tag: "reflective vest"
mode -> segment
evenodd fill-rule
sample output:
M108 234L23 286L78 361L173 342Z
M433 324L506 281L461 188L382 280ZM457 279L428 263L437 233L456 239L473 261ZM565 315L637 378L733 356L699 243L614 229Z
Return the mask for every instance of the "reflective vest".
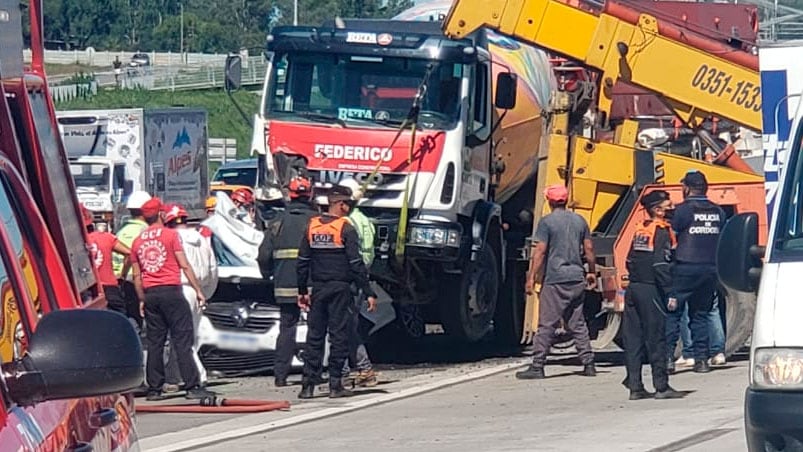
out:
M348 216L347 219L355 228L358 234L360 241L360 253L366 267L370 268L375 256L374 242L375 240L375 229L373 224L368 217L363 214L359 209L355 207Z
M668 230L672 249L675 249L677 245L677 240L675 235L671 228L670 224L664 220L660 219L644 221L635 231L632 243L632 251L654 252L655 236L656 228L660 227Z
M123 225L116 235L117 239L124 245L130 248L135 238L148 227L147 223L145 221L136 219L130 219ZM123 269L125 257L117 253L113 253L112 259L114 272L116 276L120 277ZM128 278L130 281L132 277L132 272L129 271Z
M633 236L626 263L629 281L650 284L658 284L663 285L667 283L669 278L669 265L673 258L672 254L677 245L677 241L670 224L664 220L648 220L639 225ZM656 236L659 228L668 234L669 242L661 245L660 249L656 247Z
M332 250L345 249L342 234L343 229L348 220L342 217L327 223L322 222L322 218L319 216L311 219L309 224L308 233L308 239L311 249L316 250Z

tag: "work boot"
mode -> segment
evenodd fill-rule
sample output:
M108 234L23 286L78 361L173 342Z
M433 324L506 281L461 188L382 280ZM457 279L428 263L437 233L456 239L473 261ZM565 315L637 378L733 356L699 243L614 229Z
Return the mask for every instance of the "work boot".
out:
M526 370L518 372L514 375L518 379L526 380L535 379L544 379L545 375L543 367L537 367L530 365Z
M203 387L199 385L194 387L187 390L185 397L186 399L199 400L207 398L213 398L218 395L214 392L210 391Z
M710 365L708 364L707 360L696 360L695 362L694 369L693 369L695 373L707 373L711 371Z
M314 395L314 386L310 385L303 385L301 390L297 397L300 399L312 399Z
M164 394L160 391L154 390L149 390L147 393L146 400L149 401L160 401L165 399L166 398Z
M633 401L638 400L653 398L655 394L647 391L643 388L635 391L632 390L630 391L629 400Z
M653 397L660 400L665 399L677 399L685 397L687 393L677 391L669 386L663 391L657 391Z
M585 364L582 373L583 376L591 377L595 377L597 375L595 365L595 363Z
M354 395L353 391L343 388L345 387L333 387L335 388L330 388L329 397L333 399L338 398L350 397Z
M360 371L356 378L354 380L354 385L362 387L373 387L378 384L378 380L376 372L372 369L368 369L370 370Z
M275 387L285 387L289 386L289 385L286 378L276 378L274 382Z

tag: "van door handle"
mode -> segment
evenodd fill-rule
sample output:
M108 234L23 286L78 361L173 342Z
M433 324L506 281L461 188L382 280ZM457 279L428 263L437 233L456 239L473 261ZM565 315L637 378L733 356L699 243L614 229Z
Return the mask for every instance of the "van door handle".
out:
M94 450L92 445L88 443L82 442L77 442L74 446L69 449L72 452L91 452Z
M97 411L91 415L89 420L89 424L91 428L97 429L108 426L112 424L118 420L117 412L113 409L109 408L105 408Z

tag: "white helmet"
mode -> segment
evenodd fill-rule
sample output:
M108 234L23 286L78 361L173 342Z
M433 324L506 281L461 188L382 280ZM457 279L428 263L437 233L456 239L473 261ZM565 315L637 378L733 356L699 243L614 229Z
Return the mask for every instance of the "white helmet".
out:
M145 203L151 199L151 196L147 192L143 191L134 191L129 197L126 206L127 209L140 209Z
M346 178L341 180L338 185L343 186L349 188L352 192L352 200L359 201L363 196L363 191L359 182L352 178Z

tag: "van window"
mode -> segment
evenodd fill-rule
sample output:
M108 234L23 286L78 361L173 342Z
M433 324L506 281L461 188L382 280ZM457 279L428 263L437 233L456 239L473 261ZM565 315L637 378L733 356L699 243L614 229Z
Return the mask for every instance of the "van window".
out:
M786 169L783 191L778 204L778 215L774 241L771 253L771 260L803 260L803 158L801 158L801 140L803 140L803 122L801 122L796 133L795 144L789 155L789 159Z

